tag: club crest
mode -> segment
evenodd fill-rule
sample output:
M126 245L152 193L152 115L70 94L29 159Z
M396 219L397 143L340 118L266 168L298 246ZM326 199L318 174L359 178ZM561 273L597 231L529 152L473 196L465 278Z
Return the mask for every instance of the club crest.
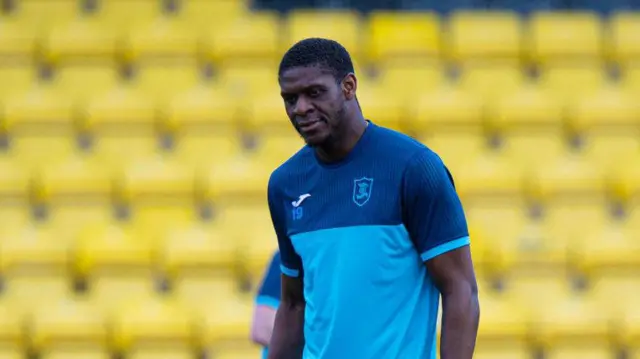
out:
M353 202L357 205L361 207L365 205L369 200L371 196L372 192L372 188L374 180L369 178L364 177L359 179L354 180L353 197Z

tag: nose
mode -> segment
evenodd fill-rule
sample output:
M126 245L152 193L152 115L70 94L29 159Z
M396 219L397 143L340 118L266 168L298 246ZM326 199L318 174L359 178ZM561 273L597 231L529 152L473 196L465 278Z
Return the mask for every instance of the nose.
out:
M313 110L313 107L311 101L310 101L304 96L299 96L294 107L293 111L296 116L304 116Z

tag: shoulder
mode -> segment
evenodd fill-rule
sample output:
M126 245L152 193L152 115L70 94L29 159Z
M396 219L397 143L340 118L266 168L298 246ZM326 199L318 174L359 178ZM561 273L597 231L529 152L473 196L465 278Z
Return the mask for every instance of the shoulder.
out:
M407 135L394 130L383 127L377 127L378 139L381 145L379 146L380 150L377 156L381 157L404 164L405 168L413 166L418 162L441 162L439 156L427 146L415 139Z
M272 172L269 179L268 189L270 193L289 186L292 182L312 164L313 156L313 150L309 147L305 145L305 146L287 160Z

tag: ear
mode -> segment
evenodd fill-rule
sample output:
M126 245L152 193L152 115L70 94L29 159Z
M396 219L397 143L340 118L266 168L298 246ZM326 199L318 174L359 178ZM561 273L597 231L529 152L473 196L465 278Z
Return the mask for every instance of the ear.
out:
M351 100L355 99L357 86L357 80L354 74L350 73L343 79L342 84L342 90L346 99L347 100Z

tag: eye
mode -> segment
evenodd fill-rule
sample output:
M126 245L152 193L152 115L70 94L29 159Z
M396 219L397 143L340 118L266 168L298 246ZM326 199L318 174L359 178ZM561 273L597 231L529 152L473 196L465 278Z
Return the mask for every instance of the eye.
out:
M283 98L285 102L286 105L291 106L295 105L296 101L297 101L297 97L293 95L286 95L288 96L283 96Z
M308 91L308 93L309 97L314 98L315 98L319 97L322 93L321 89L317 88L313 88Z

